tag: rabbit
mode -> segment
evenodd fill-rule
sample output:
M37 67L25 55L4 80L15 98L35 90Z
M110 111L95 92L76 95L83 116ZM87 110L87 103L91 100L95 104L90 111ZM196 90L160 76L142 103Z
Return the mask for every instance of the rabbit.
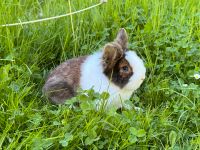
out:
M128 37L125 29L121 28L118 33L114 41L106 44L101 50L96 52L93 54L70 59L56 67L49 75L43 88L43 92L52 103L57 104L63 104L67 100L75 96L76 96L77 90L79 88L86 90L93 88L94 91L101 93L105 91L109 93L110 97L108 98L106 106L111 107L122 108L124 101L128 100L136 89L138 89L143 82L145 78L146 68L145 68L143 60L133 51L128 50Z

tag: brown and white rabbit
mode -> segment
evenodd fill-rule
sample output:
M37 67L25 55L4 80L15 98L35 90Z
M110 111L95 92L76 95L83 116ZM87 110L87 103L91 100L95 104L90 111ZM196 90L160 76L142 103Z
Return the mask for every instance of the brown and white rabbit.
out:
M126 31L122 27L119 31L115 40L105 45L103 49L91 55L70 59L60 65L51 72L47 79L43 89L44 94L49 98L49 100L56 104L60 104L66 102L64 101L75 96L78 88L85 90L93 88L97 92L101 93L105 91L111 94L107 102L107 106L114 106L118 108L122 107L124 101L129 99L134 91L139 88L145 78L146 69L142 60L134 51L129 51L127 48L128 43L128 39Z

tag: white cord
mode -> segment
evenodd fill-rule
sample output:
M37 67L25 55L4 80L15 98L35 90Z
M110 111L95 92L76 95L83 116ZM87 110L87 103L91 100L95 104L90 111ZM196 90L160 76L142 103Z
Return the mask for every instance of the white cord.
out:
M108 1L106 0L100 0L100 3L94 5L80 10L66 14L60 15L59 16L55 16L47 18L40 19L28 21L22 22L20 21L19 23L15 23L9 24L0 25L0 27L6 27L15 26L29 24L40 22L43 22L44 21L56 19L64 17L71 15L72 15L88 10L98 6Z

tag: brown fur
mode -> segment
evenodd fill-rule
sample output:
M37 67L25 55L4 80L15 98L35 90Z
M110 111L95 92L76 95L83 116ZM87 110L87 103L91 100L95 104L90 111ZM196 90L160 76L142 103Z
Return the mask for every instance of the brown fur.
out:
M133 71L130 65L126 59L125 60L125 56L124 56L119 60L118 60L112 69L108 69L104 70L105 75L110 79L111 79L112 82L121 88L123 88L128 82L130 78L133 74ZM125 67L128 69L124 70L124 68Z
M128 36L125 29L122 28L122 30L121 28L117 35L117 37L114 41L114 42L119 44L124 51L128 50L127 49L128 43Z
M129 78L133 75L133 71L130 65L126 59L125 58L125 53L127 49L128 42L128 38L125 30L123 29L121 29L118 33L117 37L113 42L106 44L104 48L103 61L104 72L107 77L114 83L120 87L123 88L128 82ZM127 70L123 70L125 66Z
M122 78L126 78L133 74L133 70L130 65L128 61L124 58L122 58L119 62L116 67L118 67L119 73L119 74ZM126 67L129 69L127 71L123 71L125 70L122 68Z
M77 89L79 85L80 79L80 67L81 65L87 57L88 56L82 56L82 57L70 59L60 65L51 72L47 79L45 84L43 88L43 90L45 94L52 102L57 104L62 103L64 103L65 100L75 96Z
M103 60L103 65L105 70L107 70L112 69L118 60L122 57L124 52L123 51L120 45L116 43L110 43L106 45L105 45L104 49Z

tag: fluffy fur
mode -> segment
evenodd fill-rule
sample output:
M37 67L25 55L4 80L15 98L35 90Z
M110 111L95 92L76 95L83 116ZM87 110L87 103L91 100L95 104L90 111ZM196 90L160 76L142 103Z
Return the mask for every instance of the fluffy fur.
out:
M107 105L108 107L113 106L117 107L118 108L122 107L122 105L124 101L129 99L134 91L138 88L139 88L145 78L145 74L146 70L144 66L143 61L138 57L136 53L132 51L128 51L125 53L125 57L128 61L130 64L133 69L134 67L134 75L130 78L128 83L122 88L112 83L109 79L103 72L104 70L102 64L102 57L103 53L104 52L100 51L88 57L82 65L81 68L81 72L80 85L82 89L86 90L92 88L97 92L103 93L102 92L106 91L110 94L110 98L108 100Z
M50 101L56 104L64 103L66 99L70 99L72 97L76 95L77 90L79 87L85 90L93 88L97 92L103 93L102 92L106 91L111 95L107 102L107 107L114 106L118 108L122 106L124 101L129 99L133 92L138 88L139 88L145 78L145 74L146 70L143 63L142 59L139 58L136 53L132 51L128 51L127 47L128 43L128 37L126 33L125 29L120 29L115 40L112 42L106 44L102 50L88 56L84 56L68 60L57 67L51 72L47 79L43 89L44 94L48 97Z
M49 99L52 103L57 104L61 104L65 102L65 100L70 98L76 95L77 88L79 87L80 79L80 69L81 65L85 60L87 57L88 56L84 56L82 57L70 59L67 61L61 64L52 71L49 75L43 88L43 92Z

